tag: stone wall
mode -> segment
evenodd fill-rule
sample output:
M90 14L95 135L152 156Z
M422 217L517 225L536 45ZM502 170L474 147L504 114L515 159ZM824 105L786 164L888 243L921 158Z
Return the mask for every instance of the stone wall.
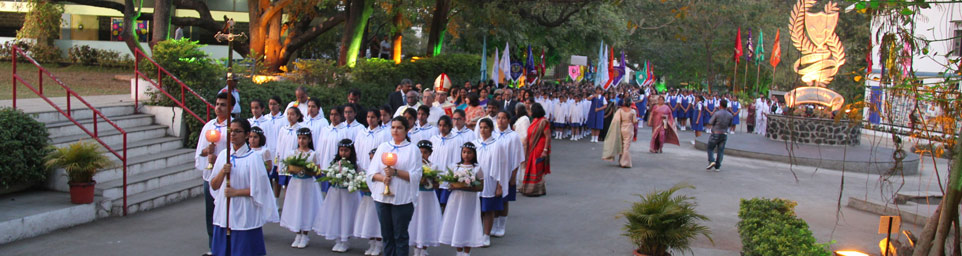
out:
M778 115L769 115L767 122L766 137L773 140L782 141L793 141L799 143L826 145L857 145L860 143L861 130L861 122L857 122L853 124L849 121L837 121L829 119L806 118L802 117Z

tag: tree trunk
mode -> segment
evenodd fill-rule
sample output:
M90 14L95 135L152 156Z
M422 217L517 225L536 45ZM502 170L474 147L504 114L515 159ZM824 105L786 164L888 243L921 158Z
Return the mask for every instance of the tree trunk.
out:
M350 35L346 58L346 65L353 68L355 65L363 39L364 31L368 22L368 20L373 11L373 0L354 0L352 2L351 13L353 21L353 28L350 30L345 30L345 35Z
M142 47L138 41L135 28L134 22L138 17L133 0L125 0L124 13L123 30L125 42L132 54L134 55L135 49L139 49L143 51Z
M436 0L435 9L433 13L429 34L429 39L425 55L428 56L434 56L440 53L442 37L448 22L448 16L451 6L451 0Z
M272 71L276 71L281 66L286 65L286 63L281 61L281 55L282 47L281 43L282 25L282 15L273 15L267 26L268 32L265 44L264 55L264 61L270 65Z
M948 186L945 194L940 204L925 226L912 256L945 255L945 242L951 228L951 224L958 219L958 207L961 191L957 189L960 176L962 176L962 154L957 154L951 163ZM957 143L954 152L960 152L962 149L962 143Z
M152 21L153 23L152 39L149 44L151 48L158 43L169 38L170 25L172 10L172 0L155 0L154 12Z
M401 8L402 1L397 1L395 7L395 15L393 20L394 26L394 30L392 52L392 57L395 63L396 64L400 64L402 55L402 44L403 18Z
M359 18L362 14L363 4L366 0L349 0L347 4L348 8L347 12L348 14L345 24L339 49L338 60L338 65L342 66L347 64L348 51L355 29L358 25Z

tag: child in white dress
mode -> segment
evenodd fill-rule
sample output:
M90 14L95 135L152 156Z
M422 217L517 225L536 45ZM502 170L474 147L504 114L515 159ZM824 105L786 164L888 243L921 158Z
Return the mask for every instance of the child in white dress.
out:
M483 245L484 235L482 223L480 215L481 211L479 192L483 189L483 185L463 188L453 188L442 218L440 238L440 243L449 245L456 248L458 256L469 256L472 247L479 247ZM485 173L477 164L476 146L471 142L465 142L461 148L461 162L447 167L453 171L467 170L473 172L476 178L484 182Z
M428 256L427 247L438 247L439 241L442 214L439 201L435 190L438 186L438 182L422 177L419 187L418 196L416 199L414 212L408 230L410 239L408 244L414 247L414 252L413 256ZM420 140L417 145L422 154L422 165L433 170L439 170L439 167L434 165L428 160L432 153L433 149L432 142L427 140Z
M358 209L354 224L354 237L369 239L369 248L365 251L365 255L371 256L380 255L382 248L382 241L380 229L380 224L378 220L375 205L370 190L362 191L362 199ZM374 154L378 148L375 147L369 151L368 161L373 160ZM362 168L367 169L367 165ZM379 127L379 124L373 124Z
M315 216L319 213L323 200L319 186L314 177L303 171L294 171L289 168L287 172L293 177L288 184L281 217L280 226L296 233L295 239L291 246L295 248L305 248L309 242L308 232L313 228ZM285 155L283 159L296 155L307 157L308 162L316 164L318 157L313 148L312 136L309 128L302 127L297 130L297 142L298 146L297 150L288 155Z
M321 206L320 214L315 216L313 231L329 240L335 240L335 244L331 250L335 252L346 252L349 248L348 240L353 234L354 220L361 197L360 192L351 192L345 187L332 185L328 191L325 199L325 203ZM353 141L350 139L343 139L337 143L337 154L327 168L353 168L355 172L361 171L357 167L357 159Z

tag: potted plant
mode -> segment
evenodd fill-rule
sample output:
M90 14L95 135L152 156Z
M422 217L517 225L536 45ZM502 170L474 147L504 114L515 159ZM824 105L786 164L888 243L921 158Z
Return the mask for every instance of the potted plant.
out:
M686 188L695 188L686 184L678 184L667 190L655 191L640 196L641 200L632 204L631 208L619 214L627 220L623 228L625 234L635 245L634 255L669 256L671 250L690 251L690 243L697 235L703 235L711 241L710 230L699 222L710 220L708 218L695 212L694 198L682 195L674 196L676 191Z
M63 168L68 176L68 184L70 188L71 202L75 204L85 204L93 202L95 183L93 177L96 173L103 169L113 165L112 161L100 151L100 145L90 142L81 141L61 148L57 148L47 156L46 165L49 168Z

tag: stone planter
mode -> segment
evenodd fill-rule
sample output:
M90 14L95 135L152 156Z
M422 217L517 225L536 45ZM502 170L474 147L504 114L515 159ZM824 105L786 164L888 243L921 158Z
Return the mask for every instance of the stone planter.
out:
M766 137L773 140L780 141L788 141L798 143L825 145L859 145L861 134L861 122L852 122L847 120L837 121L830 119L809 118L796 116L774 115L769 115L767 121Z

